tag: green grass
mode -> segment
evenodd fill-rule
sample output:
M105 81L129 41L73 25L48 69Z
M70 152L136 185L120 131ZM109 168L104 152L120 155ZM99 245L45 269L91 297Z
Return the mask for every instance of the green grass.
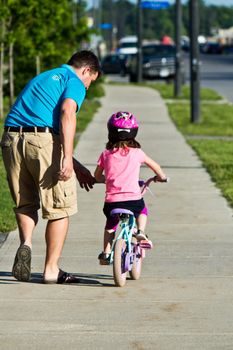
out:
M190 100L190 89L189 85L183 85L181 89L181 95L180 97L175 99L174 96L174 85L173 83L167 84L165 83L143 82L141 83L135 83L123 84L138 86L149 87L153 89L158 91L161 95L162 98L166 100L166 99L183 100ZM219 101L223 99L223 97L216 92L211 89L207 88L203 88L200 90L200 94L201 100L206 101ZM110 82L107 84L114 85L122 85L122 83L116 82Z
M174 84L150 83L143 83L139 85L150 87L158 91L164 99L173 99L174 97ZM215 101L221 100L222 98L218 93L210 89L206 88L202 88L200 91L200 96L202 100ZM183 85L181 91L181 96L177 99L190 99L190 89L189 85Z
M100 106L100 102L98 100L92 99L94 100L85 100L79 113L78 112L77 123L77 130L75 141L75 145L76 145L79 139L80 134L84 131L89 123L92 119L94 115Z
M213 139L205 139L206 136L219 137L217 136L229 137L233 137L233 106L224 102L220 104L216 103L221 97L216 93L210 89L201 89L202 102L204 99L208 100L208 104L200 103L200 123L196 124L190 123L190 101L182 102L177 99L172 103L167 103L168 110L171 118L177 127L186 138L188 142L197 153L213 180L220 189L231 207L233 207L233 141ZM158 90L163 98L171 99L173 93L172 86L168 86L164 84L152 84L154 89ZM183 98L189 98L189 92L186 87L183 87ZM199 135L199 139L188 139L189 135Z
M173 104L167 104L170 116L178 128L183 134L188 135L194 134L195 135L225 136L233 136L233 106L226 104L202 104L200 108L200 112L201 119L199 124L194 124L190 123L190 105L178 102Z
M194 149L197 153L211 176L211 177L218 187L219 187L231 206L233 207L233 145L233 141L213 140L188 140L189 143Z
M0 192L0 199L1 197L0 204L0 232L8 232L16 228L15 216L13 211L12 209L14 205L13 201L12 201L6 177L5 169L4 169L2 157L2 153L0 151L0 177L1 181ZM0 119L0 135L2 135L3 129L3 120Z

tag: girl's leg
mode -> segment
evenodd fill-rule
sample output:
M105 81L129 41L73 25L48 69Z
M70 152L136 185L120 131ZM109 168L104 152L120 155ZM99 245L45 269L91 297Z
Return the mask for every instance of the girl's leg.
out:
M109 230L105 229L104 234L103 251L106 254L110 254L113 240L114 239L115 231L111 229L112 230Z
M109 265L110 263L110 256L112 244L114 237L115 231L113 230L107 230L105 227L104 236L103 247L103 251L100 253L98 257L100 265Z
M110 262L110 256L112 245L113 240L115 236L115 232L117 227L118 222L119 221L113 218L107 218L106 227L105 225L103 244L103 249L102 253L99 254L98 258L100 262L100 265L108 265Z
M136 237L137 241L141 242L140 243L140 246L145 249L149 249L153 248L153 244L152 243L145 234L145 230L147 221L147 217L148 211L146 207L144 207L144 208L141 212L136 220L138 229Z
M141 212L140 213L137 219L136 219L138 231L138 234L141 234L142 238L145 237L146 239L146 236L144 234L146 227L147 222L148 210L146 206L145 206Z
M109 254L111 251L112 244L118 224L119 221L117 217L107 217L104 234L103 248L103 252L107 254Z
M147 216L148 215L141 213L136 220L138 229L138 231L140 231L144 233L145 231L147 220Z
M136 237L138 241L144 240L148 240L147 237L144 232L145 232L146 225L147 221L147 215L141 213L136 220L137 224L137 230Z

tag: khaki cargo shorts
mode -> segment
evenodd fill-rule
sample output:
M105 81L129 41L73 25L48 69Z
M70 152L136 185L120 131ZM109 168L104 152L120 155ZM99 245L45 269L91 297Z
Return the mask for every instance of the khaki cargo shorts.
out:
M33 132L22 133L9 131L3 133L1 143L3 159L7 175L10 190L14 201L16 205L15 212L25 214L33 213L39 209L41 203L42 214L43 218L51 220L58 219L72 215L77 212L77 203L76 180L75 174L66 182L58 180L58 173L61 167L62 155L62 150L59 136L51 133L39 133Z

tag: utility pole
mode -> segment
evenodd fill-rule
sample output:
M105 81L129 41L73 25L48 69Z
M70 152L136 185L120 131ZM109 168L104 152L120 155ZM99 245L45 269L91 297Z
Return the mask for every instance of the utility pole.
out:
M200 122L200 72L199 49L198 37L199 33L199 17L198 0L190 0L189 5L190 30L190 66L191 88L191 122L196 124Z
M138 0L137 9L137 31L138 29L137 36L138 41L137 44L137 82L141 82L142 80L142 15L141 0Z
M181 73L181 40L180 42L181 34L182 14L182 9L181 0L176 0L175 9L175 35L176 55L176 61L175 65L176 71L175 69L174 93L175 97L179 97L181 94L182 78Z
M112 0L109 0L109 22L110 26L109 31L109 50L111 53L113 46L113 5Z

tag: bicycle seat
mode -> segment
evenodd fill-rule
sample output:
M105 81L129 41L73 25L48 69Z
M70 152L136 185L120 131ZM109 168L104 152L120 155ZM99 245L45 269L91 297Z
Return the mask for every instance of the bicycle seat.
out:
M113 216L118 214L118 215L120 214L124 214L133 215L135 214L131 211L126 209L120 208L116 208L112 210L111 209L110 215Z

